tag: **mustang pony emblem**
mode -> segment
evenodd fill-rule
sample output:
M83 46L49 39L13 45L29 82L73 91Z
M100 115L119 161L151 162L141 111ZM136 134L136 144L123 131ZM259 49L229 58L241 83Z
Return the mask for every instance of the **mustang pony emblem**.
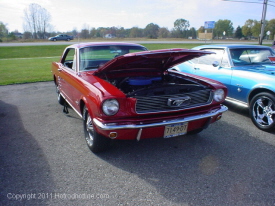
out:
M186 97L173 98L169 98L167 104L170 107L178 107L186 105L189 105L191 101L191 98L188 96L184 96Z

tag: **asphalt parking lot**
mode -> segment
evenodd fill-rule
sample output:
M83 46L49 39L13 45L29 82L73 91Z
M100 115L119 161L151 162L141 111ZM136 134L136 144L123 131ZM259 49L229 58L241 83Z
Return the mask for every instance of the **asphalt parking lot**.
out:
M110 151L96 155L90 152L85 142L82 127L82 120L70 109L68 114L63 114L62 107L58 104L53 82L41 82L20 85L0 86L0 205L124 205L212 205L275 205L275 138L274 133L265 133L255 128L249 118L247 110L230 105L228 110L220 121L212 125L206 130L197 135L191 136L185 136L169 139L151 139L138 142L132 141L116 141Z

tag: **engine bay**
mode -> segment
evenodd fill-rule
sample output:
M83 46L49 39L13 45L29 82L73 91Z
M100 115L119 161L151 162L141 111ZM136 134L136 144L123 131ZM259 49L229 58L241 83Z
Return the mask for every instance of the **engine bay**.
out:
M143 76L121 77L113 79L108 79L108 81L119 89L129 97L138 96L151 96L168 95L175 94L192 92L207 88L205 86L199 83L183 77L168 73L161 75L155 76L141 75Z

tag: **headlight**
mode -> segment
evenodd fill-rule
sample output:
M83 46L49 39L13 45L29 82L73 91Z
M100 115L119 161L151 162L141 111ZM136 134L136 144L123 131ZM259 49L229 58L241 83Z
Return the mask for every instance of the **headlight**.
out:
M103 103L102 108L104 113L109 116L114 115L118 112L119 108L119 104L117 100L115 99L107 99L109 100L105 100Z
M224 100L225 96L224 90L222 89L216 89L218 90L214 91L214 100L218 102L222 102Z

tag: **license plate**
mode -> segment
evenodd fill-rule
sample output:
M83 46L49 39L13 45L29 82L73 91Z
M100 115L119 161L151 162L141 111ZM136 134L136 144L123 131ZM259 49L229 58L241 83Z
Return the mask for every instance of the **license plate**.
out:
M174 124L169 125L165 126L164 137L165 138L169 138L171 137L183 135L187 133L188 123L187 121L186 123Z

